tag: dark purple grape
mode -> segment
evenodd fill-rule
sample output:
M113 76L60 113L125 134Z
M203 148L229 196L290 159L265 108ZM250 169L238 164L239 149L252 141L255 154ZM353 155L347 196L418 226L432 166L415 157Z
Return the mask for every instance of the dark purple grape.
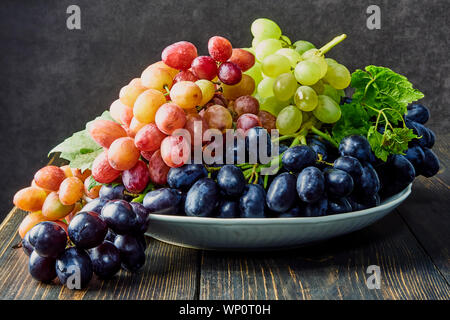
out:
M416 145L411 147L406 151L405 157L411 162L411 163L414 167L416 172L419 173L425 158L425 154L423 150L420 146Z
M239 205L238 201L232 200L224 199L220 201L218 208L218 213L217 218L235 218L239 217Z
M246 133L245 140L245 144L246 152L249 157L249 163L266 163L270 161L271 151L272 148L271 137L267 130L261 127L254 127L249 129Z
M368 197L372 196L378 192L381 186L380 181L378 175L376 171L370 163L364 163L363 166L363 170L360 179L356 185L355 190L359 195L368 196Z
M71 241L78 247L84 249L89 249L100 245L103 241L108 231L108 227L106 223L97 213L93 212L81 212L73 218L69 224L68 229L68 234Z
M206 169L203 165L199 164L187 164L177 168L171 168L167 176L167 180L168 184L171 188L178 189L185 191L188 191L191 186L198 180L202 178L207 177L208 173Z
M23 239L22 240L22 248L26 255L29 256L30 256L34 249L33 245L31 245L29 238L29 232L27 232L27 233Z
M328 215L345 213L350 212L353 210L353 209L350 203L347 198L329 198L328 201L328 208L327 213Z
M261 185L257 184L249 184L245 187L244 192L239 201L240 212L241 218L265 218L265 200L266 196L265 191Z
M359 160L353 157L349 156L341 156L335 160L333 165L335 169L339 169L344 171L348 173L352 178L355 184L359 182L362 174L363 169L361 164Z
M147 209L140 203L136 202L131 202L130 204L134 213L136 214L137 219L137 223L135 233L138 234L142 234L146 232L148 228L149 221L148 219L149 213Z
M103 199L113 200L120 199L124 199L124 195L125 187L122 185L118 185L114 186L111 184L106 184L108 185L103 185L100 189L99 193L99 197Z
M182 202L182 192L178 190L169 188L163 188L148 192L144 198L143 205L150 213L155 214L165 214L176 215L180 210L180 206Z
M55 258L42 257L35 251L33 251L30 256L28 264L28 269L31 276L35 279L42 282L49 282L56 278L57 274L56 275L55 262Z
M294 204L297 199L297 195L295 190L296 186L296 179L295 175L286 172L280 174L274 178L268 189L266 197L266 202L269 209L275 212L279 213L288 211Z
M56 272L59 279L62 284L64 284L71 289L80 289L87 286L91 279L93 274L92 263L88 255L84 250L74 247L65 250L65 251L56 261Z
M325 181L323 173L319 169L315 167L308 167L303 169L298 176L297 181L296 187L298 195L302 201L309 203L313 203L319 200L322 196L324 192L325 188Z
M239 197L242 193L245 187L246 183L243 173L241 169L233 165L224 165L219 171L217 177L217 183L221 189L227 196L234 197Z
M114 246L119 250L120 254L121 264L124 269L131 272L135 272L141 268L145 263L145 252L141 242L137 240L137 238L131 235L118 235L114 242Z
M285 168L290 171L295 172L301 172L304 168L315 165L316 160L317 156L314 150L308 146L303 145L297 146L292 147L285 151L282 157L282 163Z
M120 269L121 265L120 254L119 250L115 247L113 243L108 241L104 241L103 243L96 247L89 250L89 254L92 264L93 272L101 278L106 279L113 277Z
M407 119L411 121L414 121L421 124L425 124L429 119L430 116L430 112L428 108L420 104L412 104L407 107L407 113L405 117Z
M369 196L360 197L356 195L349 196L348 200L351 205L353 211L358 211L368 209L380 205L380 198L378 194L373 194L375 195Z
M276 216L279 218L290 218L299 217L301 216L303 211L300 205L294 205L292 208L285 212L280 213Z
M110 229L108 229L108 231L105 237L106 242L107 241L114 242L115 238L118 235L115 232Z
M82 210L83 211L87 212L91 211L100 214L103 207L109 200L107 199L97 198L93 200L92 200L85 205Z
M185 204L185 213L189 216L196 216L201 217L212 216L218 200L220 191L218 186L216 182L209 178L202 178L195 183L190 189L187 194Z
M322 196L320 199L315 202L311 203L307 203L305 206L301 207L302 211L301 216L304 217L313 217L324 216L327 214L328 206L328 200L326 197Z
M437 157L431 149L425 148L423 149L425 157L421 169L419 173L428 178L433 176L437 174L439 172L440 164L438 157Z
M351 156L361 161L369 161L371 151L371 147L369 143L366 138L360 135L353 135L346 137L340 142L339 147L339 151L341 156Z
M327 192L332 195L338 197L344 197L348 196L352 192L354 187L354 183L352 177L347 172L343 171L344 170L328 168L324 170L325 184Z
M219 66L218 71L218 77L220 81L227 85L234 85L240 82L242 78L242 72L240 68L235 64L231 62L224 62Z
M53 222L46 221L38 224L32 228L29 232L29 240L30 244L34 247L34 251L38 254L43 257L48 257L55 258L62 253L65 249L67 242L67 235L65 231L62 227L57 224Z
M118 234L123 234L130 233L137 229L138 221L136 215L133 211L131 205L127 201L123 200L109 201L103 208L101 212L101 216L106 223L108 227Z

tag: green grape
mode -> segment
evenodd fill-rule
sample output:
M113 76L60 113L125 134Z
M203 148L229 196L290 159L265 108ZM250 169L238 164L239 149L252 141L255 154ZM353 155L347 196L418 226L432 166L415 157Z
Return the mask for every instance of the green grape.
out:
M293 44L295 51L299 53L301 55L305 52L311 49L315 48L315 46L311 43L307 41L301 40L297 41Z
M326 63L327 61L328 66L334 65L339 63L335 60L331 58L325 58Z
M260 98L259 100L260 106L260 110L266 111L270 113L275 116L277 116L283 108L284 108L290 103L286 102L280 101L273 96L271 96L267 98Z
M257 92L261 98L267 98L274 95L273 90L273 85L276 79L268 77L263 79L262 79L258 85L257 90Z
M330 97L323 95L318 95L318 103L317 107L313 111L314 116L321 122L330 124L336 122L340 119L341 115L341 110L337 102Z
M313 113L311 112L306 112L302 111L302 122L305 123L314 117Z
M284 73L278 76L275 80L273 88L273 91L276 98L281 101L288 101L294 94L298 86L297 82L293 74L289 72L290 73Z
M263 40L265 39L254 38L252 41L252 48L255 49L256 49L257 45Z
M291 42L290 38L284 35L283 35L280 37L282 41L283 41L285 46L291 46L292 42Z
M325 80L333 87L336 89L343 89L347 88L350 84L351 80L351 75L348 69L344 66L340 64L332 64L328 70L325 76Z
M279 113L277 117L276 123L276 127L279 131L280 134L285 135L292 134L299 130L301 126L302 122L302 112L296 107L291 105L282 109Z
M322 95L325 95L331 98L338 103L340 103L340 96L337 89L333 88L332 86L328 84L324 84L324 89Z
M255 38L266 39L278 39L281 37L282 33L280 28L274 21L264 18L259 18L254 21L251 26L251 32Z
M321 72L321 78L323 78L326 74L328 67L328 65L324 57L320 52L318 49L311 49L306 52L302 55L302 59L314 62L318 64L320 68Z
M256 46L255 51L255 56L257 60L263 62L264 58L270 55L275 53L277 51L282 48L281 43L279 40L273 39L266 39L264 40L263 40Z
M279 75L290 71L290 64L289 59L284 56L276 54L272 54L263 59L262 65L262 70L264 74L270 77L276 77Z
M307 111L308 112L313 110L317 107L318 101L318 97L316 93L311 87L305 86L300 86L295 93L294 98L295 103L298 108L303 111Z
M311 88L314 89L314 90L318 95L323 94L324 90L324 84L323 80L319 80L316 84L312 85Z
M257 62L255 62L255 64L248 70L243 73L244 74L248 75L253 78L253 79L255 82L255 86L259 86L257 85L262 81L263 77L262 75L261 64Z
M310 61L300 61L295 68L294 73L296 80L302 84L303 85L312 85L318 82L321 78L321 71L319 65L317 65L317 63Z
M287 48L283 48L279 50L275 53L284 56L289 59L292 68L295 68L296 64L300 61L302 60L301 55L294 50L295 49Z

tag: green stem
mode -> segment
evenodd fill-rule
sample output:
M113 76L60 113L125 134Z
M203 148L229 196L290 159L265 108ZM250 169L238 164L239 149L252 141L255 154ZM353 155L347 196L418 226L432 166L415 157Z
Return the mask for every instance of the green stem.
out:
M347 36L346 34L342 34L342 35L336 37L332 40L319 49L320 53L323 55L325 54L338 44L340 43L347 38Z
M318 135L324 139L328 141L334 146L337 148L339 147L339 144L329 135L321 131L314 127L311 127L310 131Z
M165 92L164 96L170 95L170 91L168 85L164 85L164 87L162 87L166 90L166 94Z

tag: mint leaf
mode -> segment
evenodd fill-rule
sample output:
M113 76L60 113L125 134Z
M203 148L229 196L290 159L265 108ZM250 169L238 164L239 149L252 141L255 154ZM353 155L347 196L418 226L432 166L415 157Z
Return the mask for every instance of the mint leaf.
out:
M356 102L351 103L340 106L342 114L340 120L336 122L332 129L332 134L335 141L340 142L344 137L355 134L362 135L366 136L370 125L369 120L369 116L365 108Z

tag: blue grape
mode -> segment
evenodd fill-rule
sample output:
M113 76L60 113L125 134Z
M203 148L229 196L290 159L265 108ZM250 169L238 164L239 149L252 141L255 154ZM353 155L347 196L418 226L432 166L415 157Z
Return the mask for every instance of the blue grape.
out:
M425 157L420 172L420 174L428 178L433 176L437 174L439 170L440 166L440 163L438 158L431 149L425 148L423 149Z
M301 207L302 211L301 216L304 217L315 217L324 216L327 214L328 206L328 199L324 196L320 197L316 202L311 203L307 203L305 206Z
M56 272L59 279L62 284L66 284L69 279L69 277L74 276L75 272L78 271L80 288L86 287L90 281L92 277L93 273L92 263L88 255L84 250L74 247L73 247L65 250L65 251L56 261Z
M338 197L344 197L348 196L352 192L354 187L354 183L352 177L348 173L344 171L339 169L334 169L328 168L324 170L324 173L326 189L328 193L334 195Z
M85 211L91 211L100 214L103 207L109 200L107 199L97 198L93 200L92 200L85 205L82 210Z
M428 108L420 104L412 104L407 107L407 113L405 117L407 119L411 121L414 121L421 124L425 124L429 119L430 116L430 112Z
M176 215L180 209L180 205L182 201L182 192L178 190L174 189L166 188L162 188L151 192L147 193L144 198L143 205L150 213L155 214L161 214Z
M217 183L223 192L228 196L233 197L237 197L241 195L245 187L246 183L242 170L237 167L233 165L224 165L219 171L217 177Z
M106 235L108 230L108 226L104 220L100 218L98 214L94 212L81 212L73 218L69 224L68 229L68 234L70 239L76 246L80 248L87 249L95 247L102 243Z
M361 161L369 161L370 159L371 146L370 145L366 138L360 135L352 135L347 137L343 138L339 145L339 151L341 156L351 156Z
M103 279L107 279L113 277L120 269L121 265L120 254L119 250L115 247L113 243L109 241L104 241L103 243L96 247L89 250L89 256L91 260L92 264L93 272L98 276Z
M329 198L328 201L328 206L327 213L328 215L345 213L350 212L353 210L353 209L350 203L347 198L343 197L345 198Z
M327 161L328 159L328 155L326 149L321 145L315 143L311 143L308 145L318 156L319 154L322 156L322 160Z
M206 169L203 165L199 164L187 164L177 168L171 168L168 173L167 178L168 185L172 188L179 189L184 191L188 191L191 186L197 181L202 178L207 177L208 173Z
M282 159L282 164L287 170L295 172L299 172L305 168L314 165L316 160L317 156L313 149L308 146L300 145L302 146L295 146L290 148L283 154Z
M137 220L135 233L138 234L142 234L146 232L148 228L149 221L148 216L149 216L149 212L141 203L135 202L131 202L130 205L131 206L133 211L136 215Z
M202 178L195 183L188 192L186 197L185 208L185 213L189 216L196 216L201 217L212 216L217 202L219 198L219 188L216 182L209 178Z
M375 194L371 196L358 197L357 195L351 195L348 199L348 200L351 205L353 211L358 211L368 209L380 205L380 198L378 194Z
M29 241L33 248L36 253L43 257L55 258L63 252L64 252L67 242L67 235L65 231L62 227L57 224L53 222L46 221L38 224L32 228L29 232Z
M355 191L359 194L366 196L372 196L378 192L380 188L380 181L378 175L376 171L370 163L365 163L363 166L362 174L356 186Z
M265 196L266 198L265 192L262 186L257 184L248 184L245 188L243 195L241 196L239 200L240 216L243 218L261 218L265 217Z
M145 249L140 241L135 237L131 235L118 235L114 242L114 246L119 250L120 254L120 258L122 267L126 270L131 272L135 272L139 270L145 263Z
M312 203L318 201L322 196L324 192L325 186L325 181L323 173L319 169L315 167L308 167L303 169L298 176L296 185L297 193L301 200L308 203Z
M292 208L284 212L278 214L277 217L280 218L291 218L298 217L302 216L303 209L298 205L294 205Z
M22 248L26 255L29 256L30 256L33 251L34 251L34 247L33 246L30 242L29 238L30 232L27 232L23 239L22 240Z
M237 201L233 200L223 199L219 204L218 209L218 213L217 218L235 218L239 217L239 204Z
M363 168L359 160L353 157L349 156L341 156L335 160L333 165L335 169L343 170L344 171L348 173L352 178L354 182L354 185L358 183L362 174Z
M267 192L266 198L266 202L269 209L275 212L284 212L290 209L293 205L297 198L295 189L296 185L296 177L289 173L282 173L274 178Z
M110 229L108 229L108 231L105 237L105 240L112 242L114 242L114 240L117 235L115 232Z
M55 258L43 257L39 255L36 251L32 251L28 263L28 269L31 276L36 280L47 283L51 281L56 278L57 274L56 275L55 262Z
M118 185L114 186L111 184L106 184L108 185L103 185L100 189L99 193L99 197L103 199L113 200L120 199L124 199L124 195L125 187L122 185Z
M115 200L107 203L103 208L101 212L101 216L106 223L108 227L112 229L115 233L120 234L124 234L133 232L137 227L138 221L135 213L134 213L130 204L124 200Z

